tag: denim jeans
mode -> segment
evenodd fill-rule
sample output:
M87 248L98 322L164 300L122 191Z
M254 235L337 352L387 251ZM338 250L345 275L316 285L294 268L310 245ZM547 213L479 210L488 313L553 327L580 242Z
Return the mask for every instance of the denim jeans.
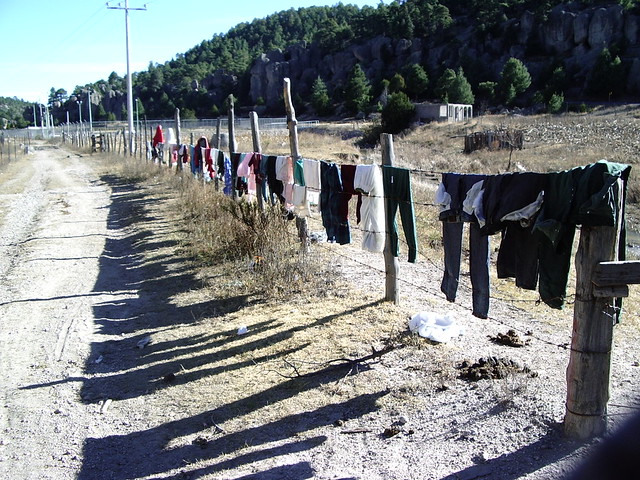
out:
M489 307L490 292L489 281L489 237L481 234L478 224L473 222L469 224L470 268L470 273L472 288L473 315L479 318L487 318ZM463 222L443 222L443 236L445 271L440 290L446 295L447 300L451 302L455 301L459 281L462 249Z

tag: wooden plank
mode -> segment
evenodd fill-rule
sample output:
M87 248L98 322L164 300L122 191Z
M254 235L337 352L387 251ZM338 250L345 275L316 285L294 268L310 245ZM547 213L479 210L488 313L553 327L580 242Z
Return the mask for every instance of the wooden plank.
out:
M593 292L594 297L601 298L623 298L629 296L629 287L626 285L618 285L600 286L594 285Z
M612 261L610 262L601 262L596 266L592 280L595 285L600 286L619 285L640 284L640 261Z

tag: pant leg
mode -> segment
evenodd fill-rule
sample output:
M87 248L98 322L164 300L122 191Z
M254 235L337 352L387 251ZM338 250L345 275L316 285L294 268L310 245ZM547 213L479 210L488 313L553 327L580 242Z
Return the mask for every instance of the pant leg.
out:
M397 183L395 181L395 168L384 165L382 170L383 178L384 198L385 204L386 222L388 237L390 240L390 249L393 256L398 257L399 253L398 234L398 227L396 217L399 203Z
M489 236L481 234L478 223L470 223L470 273L472 288L473 315L479 318L487 318L489 308L490 290L489 267L490 260L489 255Z
M398 182L396 188L400 188L399 195L401 192L399 203L399 210L402 222L403 230L408 247L408 262L415 263L417 258L417 235L415 223L415 215L413 205L409 170L397 171L396 181Z
M455 301L459 281L462 244L463 222L443 222L444 267L445 269L443 279L441 285L441 290L445 295L448 301L452 302Z

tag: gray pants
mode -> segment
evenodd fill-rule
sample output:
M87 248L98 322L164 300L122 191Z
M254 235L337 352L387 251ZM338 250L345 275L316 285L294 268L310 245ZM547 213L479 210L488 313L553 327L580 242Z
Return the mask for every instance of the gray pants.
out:
M489 236L481 234L477 223L469 222L470 268L470 273L472 288L473 315L479 318L487 318L489 307L490 290L489 283ZM443 222L443 234L445 271L440 290L446 295L447 300L451 302L455 301L459 281L462 249L463 222Z

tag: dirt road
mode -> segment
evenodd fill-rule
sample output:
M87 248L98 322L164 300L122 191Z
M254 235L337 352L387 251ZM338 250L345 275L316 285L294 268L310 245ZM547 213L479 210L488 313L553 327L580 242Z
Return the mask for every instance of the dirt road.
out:
M0 417L0 478L73 478L78 469L83 441L93 427L85 422L86 412L78 407L79 393L95 330L95 309L97 305L119 301L131 293L97 289L101 257L109 237L108 218L111 190L99 180L87 160L59 149L41 148L9 164L0 177L0 319L0 370L2 374Z

